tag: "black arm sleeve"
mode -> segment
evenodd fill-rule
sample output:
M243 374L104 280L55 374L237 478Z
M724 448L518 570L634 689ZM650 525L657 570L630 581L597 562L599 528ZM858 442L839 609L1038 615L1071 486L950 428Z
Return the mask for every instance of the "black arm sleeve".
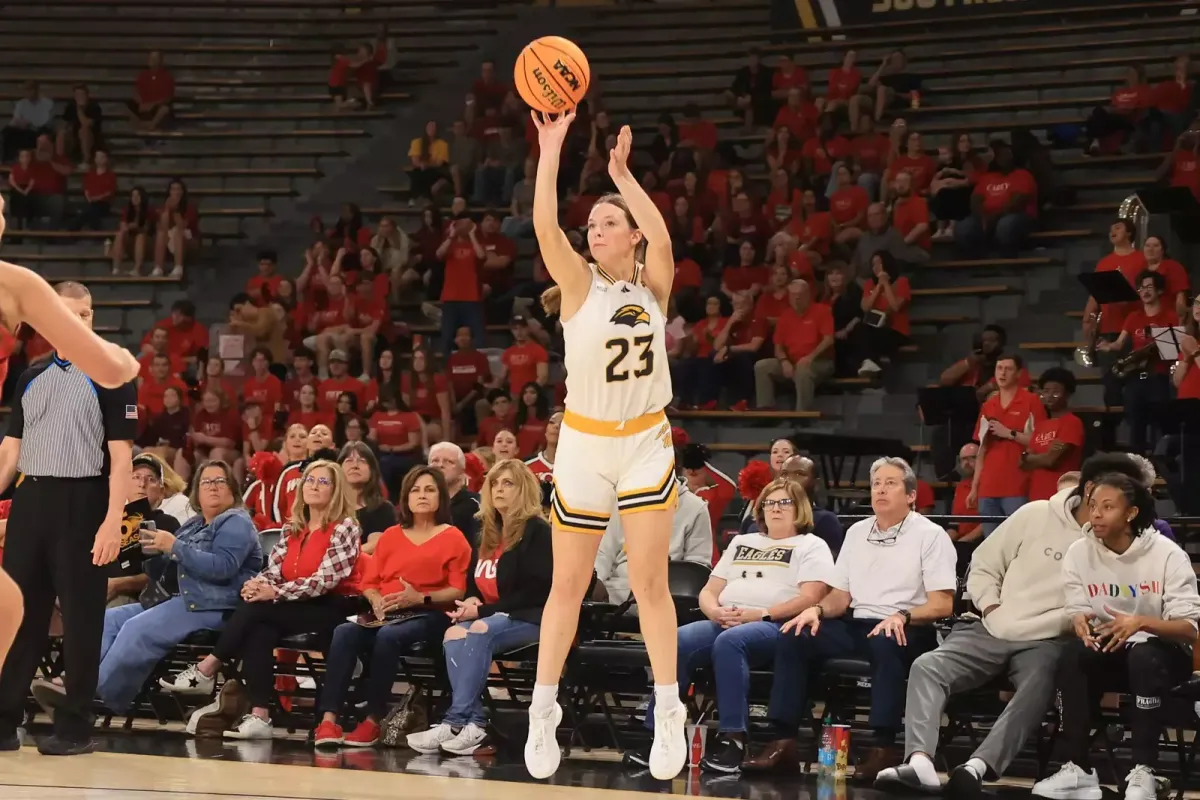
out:
M97 386L96 390L104 421L105 441L132 441L137 438L139 410L137 404L137 389L134 381L115 389L108 389Z

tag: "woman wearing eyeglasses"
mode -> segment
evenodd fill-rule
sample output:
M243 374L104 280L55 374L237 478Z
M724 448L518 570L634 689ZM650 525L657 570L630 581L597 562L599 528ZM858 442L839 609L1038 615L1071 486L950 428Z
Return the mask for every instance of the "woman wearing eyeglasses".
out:
M306 467L290 518L262 573L245 582L240 591L241 600L210 656L173 677L159 681L164 690L185 695L210 695L220 666L241 659L249 710L223 736L230 739L268 739L273 736L269 710L273 692L275 659L272 653L282 637L300 634L314 634L326 643L339 623L359 608L357 575L353 575L360 555L360 532L342 468L329 461L317 460ZM240 690L227 680L216 703L194 714L190 727L194 728L209 713L225 720L241 711L229 696Z
M699 596L699 607L708 619L681 626L678 632L678 685L685 692L696 668L711 667L715 677L719 720L718 742L704 757L700 766L709 771L730 774L739 772L747 750L749 669L771 663L781 633L779 624L820 601L828 591L826 583L835 566L826 542L812 534L812 506L798 482L780 477L763 488L753 508L760 532L735 535ZM626 760L645 767L649 761L649 745L642 750L626 753ZM653 725L653 702L645 717L648 728Z
M381 533L397 523L396 508L383 496L380 465L370 447L362 442L349 442L342 449L337 460L346 477L347 491L359 525L362 538L362 551L369 554L374 552L375 546Z

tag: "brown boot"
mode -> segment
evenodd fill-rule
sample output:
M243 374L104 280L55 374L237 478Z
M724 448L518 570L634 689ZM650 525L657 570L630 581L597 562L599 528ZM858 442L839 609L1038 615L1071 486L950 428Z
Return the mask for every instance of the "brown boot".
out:
M860 781L873 782L880 771L890 767L895 767L903 763L903 754L899 749L892 747L877 747L869 750L864 760L857 765L855 771L855 778Z
M795 771L799 769L800 759L797 740L793 738L775 740L769 743L755 757L746 759L743 764L743 769L749 771L759 771L786 770Z

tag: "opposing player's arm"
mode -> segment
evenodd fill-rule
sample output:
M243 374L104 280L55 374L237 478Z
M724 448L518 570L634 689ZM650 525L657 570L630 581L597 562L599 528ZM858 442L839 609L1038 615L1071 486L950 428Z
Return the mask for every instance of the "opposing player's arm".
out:
M576 253L559 225L557 184L561 150L570 125L575 117L574 111L558 117L548 116L543 120L536 112L531 112L539 136L540 152L535 184L532 216L535 234L546 269L563 293L565 315L572 313L586 294L591 274L582 257Z
M658 208L631 172L627 162L632 148L632 135L629 126L623 126L618 136L616 145L610 153L609 173L616 187L626 202L633 217L646 242L645 281L665 311L674 278L674 261L669 229Z

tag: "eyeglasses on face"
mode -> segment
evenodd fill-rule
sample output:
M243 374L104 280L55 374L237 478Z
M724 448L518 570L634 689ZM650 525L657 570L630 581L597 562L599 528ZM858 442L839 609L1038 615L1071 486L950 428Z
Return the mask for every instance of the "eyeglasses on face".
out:
M201 479L199 483L202 488L219 488L227 485L229 481L224 477L214 477L210 478Z
M314 486L327 487L332 485L332 480L327 477L309 475L303 481L306 486Z
M776 509L783 510L791 508L795 505L793 500L790 498L784 498L780 499L767 499L762 502L762 508L765 510L769 510Z

